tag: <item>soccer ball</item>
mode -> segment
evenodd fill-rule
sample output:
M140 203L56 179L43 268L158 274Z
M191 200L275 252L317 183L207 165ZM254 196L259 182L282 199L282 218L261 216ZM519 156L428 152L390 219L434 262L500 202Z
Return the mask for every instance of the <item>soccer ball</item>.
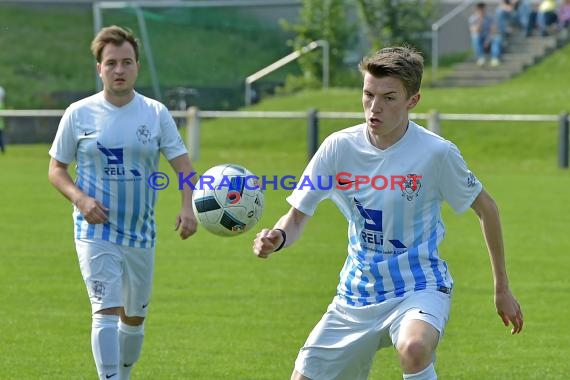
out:
M197 181L193 195L193 206L194 212L200 224L211 233L221 236L234 236L245 232L252 228L261 218L264 205L264 195L258 183L258 178L251 172L242 166L234 164L221 164L213 167L204 172Z

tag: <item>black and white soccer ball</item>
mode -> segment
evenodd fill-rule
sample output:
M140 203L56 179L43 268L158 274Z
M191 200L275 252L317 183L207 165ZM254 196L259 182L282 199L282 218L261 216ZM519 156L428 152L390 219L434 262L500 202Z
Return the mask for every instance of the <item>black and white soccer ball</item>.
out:
M200 224L211 233L221 236L234 236L245 232L252 228L261 218L264 206L264 194L259 185L259 178L242 166L234 164L221 164L213 167L204 172L197 181L193 195L193 206L194 212Z

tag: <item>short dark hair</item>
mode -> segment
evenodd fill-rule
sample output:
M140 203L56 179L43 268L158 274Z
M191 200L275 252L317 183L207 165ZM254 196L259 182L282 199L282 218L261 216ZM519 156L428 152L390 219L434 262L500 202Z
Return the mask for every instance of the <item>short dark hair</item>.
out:
M407 46L398 46L394 47L387 47L380 50L372 56L366 57L360 62L359 67L362 74L369 73L373 76L378 78L385 77L395 77L402 81L408 97L415 95L420 89L423 73L423 57L418 51L411 47Z
M101 63L102 52L105 46L110 43L116 46L121 46L125 41L131 44L135 53L136 61L139 61L139 46L138 41L130 29L113 25L102 29L101 29L91 43L91 50L97 62Z

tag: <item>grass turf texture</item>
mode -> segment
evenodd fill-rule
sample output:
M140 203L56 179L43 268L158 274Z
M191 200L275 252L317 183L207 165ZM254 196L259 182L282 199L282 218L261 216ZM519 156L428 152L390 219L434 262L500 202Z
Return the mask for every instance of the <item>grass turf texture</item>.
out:
M570 265L568 225L570 210L569 173L556 167L557 125L532 123L450 122L443 124L442 134L459 145L468 163L500 205L511 285L522 305L525 316L525 331L513 338L493 310L491 269L476 218L471 210L457 217L446 205L443 211L448 233L440 251L448 261L456 283L451 318L438 351L436 366L441 379L566 379L570 369L567 358L570 329L566 321L570 305L567 269ZM179 204L179 195L173 188L161 192L157 210L159 233L155 285L142 359L134 370L133 379L217 379L270 380L289 378L297 351L333 296L337 278L345 256L345 222L330 201L322 204L301 238L294 246L265 261L254 258L250 245L257 229L236 238L218 238L202 230L188 241L180 241L171 229ZM8 146L8 154L0 157L2 193L0 289L1 378L36 379L91 379L96 376L90 350L90 309L77 265L72 239L71 206L47 183L47 145ZM221 162L236 162L261 175L299 175L306 162L305 121L225 119L205 122L202 132L201 159L195 163L199 172ZM443 112L529 113L552 114L566 109L568 73L562 70L570 52L568 47L517 79L504 85L480 89L424 89L418 112L435 108ZM306 110L308 105L323 110L360 111L360 90L333 90L326 92L311 92L264 102L255 109ZM387 349L377 355L370 379L396 379L401 377L395 350ZM271 225L287 208L284 198L289 192L267 190L265 212L259 227ZM322 121L321 136L350 124L346 121Z

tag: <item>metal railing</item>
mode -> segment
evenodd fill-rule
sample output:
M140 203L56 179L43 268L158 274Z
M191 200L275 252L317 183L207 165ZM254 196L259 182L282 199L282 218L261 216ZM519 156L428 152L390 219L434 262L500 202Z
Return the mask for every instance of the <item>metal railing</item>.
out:
M320 40L311 42L297 51L293 52L262 69L253 74L249 75L245 80L245 105L251 105L253 96L252 83L293 61L303 55L319 47L323 48L322 71L322 82L323 88L328 88L329 84L329 45L328 41Z
M201 119L210 118L262 118L285 119L306 119L308 130L307 136L308 158L312 157L318 147L318 119L351 119L364 121L364 116L362 112L319 112L313 108L306 112L296 111L203 111L191 106L187 112L181 111L171 112L176 117L187 117L187 145L194 160L198 160L200 153L200 127ZM435 110L428 113L409 113L410 120L427 120L426 129L441 135L441 121L484 121L535 122L558 123L559 127L558 148L558 167L563 168L569 168L569 161L570 117L567 112L563 112L558 115L504 114L442 114Z
M432 24L432 67L432 79L434 82L437 78L437 74L439 65L439 31L441 27L462 13L466 9L473 4L476 0L466 0L461 3L453 9L448 13Z
M218 111L200 110L194 106L185 111L181 110L170 111L172 117L180 119L186 119L187 143L192 160L197 160L200 155L200 125L202 119L215 118L259 118L282 119L306 119L308 128L307 140L309 158L313 155L319 145L318 130L318 123L320 119L348 119L364 121L363 112L322 112L312 109L305 112L301 111ZM428 113L409 113L410 120L427 120L426 128L435 133L441 134L441 121L491 121L524 122L558 123L559 128L558 139L558 167L563 168L569 168L570 120L569 112L562 112L558 115L518 114L449 114L432 111ZM60 117L64 114L64 110L0 110L0 117Z

